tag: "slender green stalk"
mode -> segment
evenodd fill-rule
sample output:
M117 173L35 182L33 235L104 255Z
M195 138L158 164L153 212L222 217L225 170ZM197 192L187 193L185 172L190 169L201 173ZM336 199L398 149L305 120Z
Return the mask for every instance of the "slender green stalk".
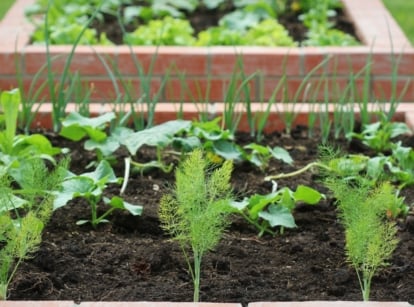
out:
M292 172L288 173L281 173L276 175L272 175L265 177L264 181L270 181L275 180L292 177L297 176L310 170L316 167L319 168L326 169L324 170L332 171L332 168L331 168L323 163L319 162L313 162L308 164L302 168Z
M279 112L283 115L283 119L287 135L290 134L293 126L294 121L296 118L298 111L296 108L297 103L301 103L301 101L307 93L306 90L308 86L310 79L314 74L318 70L324 67L326 63L330 60L330 57L325 57L320 63L310 70L308 74L303 78L298 88L294 94L291 100L287 92L288 88L288 80L286 77L285 82L284 92L283 105L284 109Z
M60 120L64 117L67 105L71 98L70 94L74 89L74 84L70 83L67 89L67 82L70 75L70 66L77 47L80 42L83 35L89 26L99 13L99 8L96 9L87 21L75 41L67 58L66 58L64 67L57 86L55 84L55 73L53 72L52 61L50 50L50 39L48 15L52 4L50 0L47 2L47 7L45 15L45 29L44 33L45 35L46 53L47 75L50 96L52 104L52 109L53 131L59 131L60 127Z
M257 116L256 141L261 141L263 137L263 132L266 125L271 112L272 107L275 103L276 102L276 98L281 89L284 84L286 79L286 75L283 75L282 77L277 84L267 102L265 110Z
M194 267L194 277L193 281L194 285L194 290L193 301L198 303L199 299L200 287L201 267L202 258L203 254L199 253L197 249L193 249Z
M236 108L241 100L241 92L244 92L245 94L250 96L250 82L256 77L256 73L246 76L243 71L243 66L242 57L238 58L231 78L230 83L226 91L224 102L223 121L223 125L233 133L235 133L241 119L242 112ZM245 104L250 112L247 118L250 120L249 125L251 128L252 113L251 115L250 103ZM244 97L247 102L250 98ZM240 85L237 84L240 82Z

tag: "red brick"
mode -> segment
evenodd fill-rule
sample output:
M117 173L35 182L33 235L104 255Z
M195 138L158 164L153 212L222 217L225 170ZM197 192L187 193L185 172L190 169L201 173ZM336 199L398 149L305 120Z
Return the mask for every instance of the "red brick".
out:
M18 87L18 83L16 79L14 78L0 78L0 92L3 91L7 90L11 90L17 87Z
M302 61L301 74L305 76L312 72L313 75L319 75L323 74L327 65L329 58L325 51L320 48L312 47L308 47L303 50L302 57Z
M135 102L145 95L150 96L147 99L153 99L155 95L159 94L159 100L163 100L163 90L159 88L161 87L161 82L159 78L155 78L150 81L149 88L149 94L147 95L146 91L141 87L144 84L139 79L131 78L126 78L121 80L117 79L115 84L109 79L104 80L84 79L83 82L92 89L92 93L91 100L99 102L113 102L117 99L117 95L120 95L121 102L128 98L127 94L131 96L133 102Z
M408 50L402 54L397 53L377 52L372 56L373 67L372 68L372 73L376 75L389 76L393 74L397 74L399 76L405 75L409 75L414 76L414 50Z
M373 97L372 101L390 101L390 99L396 100L398 102L410 101L414 101L414 79L410 78L400 79L395 82L390 78L374 78L372 85Z
M362 72L371 67L366 65L369 63L369 50L365 47L361 48L353 48L347 49L345 53L343 48L338 48L334 49L326 55L329 57L329 61L327 62L326 69L325 73L329 75L344 75L357 74Z
M19 54L17 54L13 52L0 52L0 77L9 75L10 76L15 76L16 74L16 64L18 69L20 69L20 59Z
M115 58L114 52L106 48L101 48L100 56L96 55L94 48L86 46L78 46L75 53L70 60L69 72L73 73L77 72L83 76L108 76L111 72L117 74L114 70ZM34 75L42 69L46 73L46 50L44 46L28 46L24 51L25 73ZM51 46L50 51L52 70L55 74L59 74L63 73L66 63L69 59L71 51L70 46ZM106 50L106 52L101 52Z
M198 102L223 101L225 94L225 81L221 79L216 79L210 80L206 78L194 78L178 79L174 78L168 80L165 88L165 100L173 102L177 101L180 102Z
M208 55L204 48L189 48L177 47L173 48L169 47L133 47L131 55L131 49L124 46L118 48L117 64L121 72L125 74L137 75L141 73L137 66L142 68L144 74L158 74L165 75L169 70L171 74L180 75L178 74L195 75L205 75L207 68Z
M260 72L270 76L280 76L286 74L300 74L300 50L296 48L272 48L246 47L237 49L229 48L217 48L212 48L211 59L211 63L209 69L209 73L215 75L230 75L235 71L242 69L247 75Z
M308 302L264 302L250 303L247 307L409 307L410 304L403 302L366 302L336 301L310 301Z

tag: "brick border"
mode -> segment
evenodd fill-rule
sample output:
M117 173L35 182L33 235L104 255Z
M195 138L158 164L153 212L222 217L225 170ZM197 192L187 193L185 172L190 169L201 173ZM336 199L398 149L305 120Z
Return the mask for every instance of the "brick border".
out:
M150 95L154 95L160 87L169 68L169 80L161 93L160 101L205 101L206 95L210 101L223 101L232 74L239 59L243 60L244 73L249 74L260 72L262 76L255 76L250 83L251 92L249 98L253 101L260 101L268 99L284 74L286 74L287 99L281 92L277 97L278 101L292 99L306 75L314 71L308 83L315 88L318 81L322 77L326 79L332 101L350 81L351 73L355 75L365 68L368 58L372 61L369 86L373 101L379 98L386 100L391 98L394 86L398 94L405 86L407 90L401 101L414 102L414 49L397 24L380 0L342 0L346 13L354 23L357 32L364 45L356 47L310 47L288 48L238 47L135 47L131 49L127 46L106 47L102 46L78 46L71 65L71 72L79 72L84 83L94 89L91 101L110 101L114 99L114 85L108 76L108 69L114 71L115 67L136 92L134 99L140 97L142 93L139 88L143 81L138 72L134 60L138 59L144 72L148 73L149 68L154 59L153 72L145 77L150 79L151 91ZM19 63L24 88L28 89L34 76L45 64L45 46L28 45L32 27L24 18L24 8L35 0L16 0L15 4L0 24L0 36L2 40L0 47L0 90L6 90L17 86L15 63ZM57 57L53 63L53 70L58 77L72 46L51 46L50 51L52 55ZM393 86L392 72L398 62L398 77ZM356 81L360 91L363 86L363 77L359 76ZM308 97L302 93L296 100L304 100ZM322 92L316 95L321 100L325 98ZM181 80L185 74L185 86ZM316 69L323 60L325 64ZM48 99L46 89L43 94ZM101 62L105 59L107 67ZM45 79L39 78L39 82Z
M182 307L241 307L242 305L238 303L210 303L168 302L83 302L79 304L69 301L2 301L2 307ZM249 303L247 307L408 307L413 306L405 302L361 302L339 301L310 301L308 302L261 302Z

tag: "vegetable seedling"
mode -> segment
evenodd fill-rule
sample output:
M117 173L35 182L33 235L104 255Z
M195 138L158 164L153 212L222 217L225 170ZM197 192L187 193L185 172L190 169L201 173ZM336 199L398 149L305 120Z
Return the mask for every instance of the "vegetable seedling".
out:
M162 224L162 228L176 240L180 245L192 276L194 287L194 301L199 302L201 261L205 253L215 247L218 243L228 222L228 216L230 212L231 191L230 180L232 169L232 161L226 161L219 167L212 170L200 149L196 149L182 162L176 173L176 183L172 192L161 197L159 216ZM188 248L191 248L193 256L193 265L191 265L188 255Z
M17 134L17 124L20 102L21 104L21 96L18 89L11 90L2 92L0 96L0 105L2 113L0 116L0 122L4 129L0 133L0 161L16 161L13 165L14 167L18 167L18 161L23 160L32 159L38 157L54 162L53 156L63 151L59 148L53 147L48 139L44 136L40 134L25 135L23 134Z
M394 207L393 203L400 203L402 199L399 199L390 183L384 182L376 187L364 184L366 181L361 180L356 184L352 185L340 179L330 177L326 182L327 187L332 190L334 195L337 200L337 204L340 211L340 218L345 230L345 247L347 259L356 272L364 301L368 301L370 296L371 285L373 277L383 268L388 265L387 261L391 256L397 245L398 241L396 236L397 232L396 224L390 220L386 218L388 207Z
M382 153L387 151L392 150L395 144L391 140L396 137L401 135L408 134L412 133L408 126L404 123L400 122L392 122L387 119L385 114L382 114L381 120L377 122L370 124L365 125L363 130L359 133L353 132L347 135L348 138L355 138L361 140L363 144L374 150L377 153Z
M234 201L230 204L235 210L236 213L241 214L245 219L259 230L258 236L260 237L267 233L273 236L277 233L271 229L280 225L280 233L283 233L284 228L292 228L296 227L295 221L293 215L293 211L296 206L296 204L300 202L311 205L317 204L324 196L314 189L300 184L294 192L287 187L277 190L277 184L273 181L273 188L271 193L265 195L255 194L240 201Z
M91 218L87 220L79 220L76 224L81 225L90 222L95 229L98 224L109 221L105 218L115 210L119 209L126 210L133 215L141 215L142 211L142 206L130 204L126 202L119 196L114 196L110 199L103 196L104 191L109 183L119 183L120 181L115 175L112 168L108 162L104 160L101 161L93 172L76 175L69 173L63 184L62 192L61 190L54 201L54 210L64 206L72 199L77 198L82 198L86 200L90 206L91 212ZM98 217L98 205L102 199L110 208Z

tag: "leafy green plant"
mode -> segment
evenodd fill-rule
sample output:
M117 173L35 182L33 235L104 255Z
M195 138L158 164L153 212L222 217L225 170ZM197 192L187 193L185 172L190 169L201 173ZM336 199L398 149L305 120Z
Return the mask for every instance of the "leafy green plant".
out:
M7 170L7 166L0 165L0 243L1 247L0 252L0 300L6 300L8 287L22 261L29 258L32 253L36 251L39 244L40 244L42 231L49 218L52 211L52 205L55 193L59 191L67 165L67 160L63 160L53 169L47 166L44 160L38 157L24 161L25 172L15 170L10 177Z
M41 241L41 234L45 224L36 215L30 212L23 217L17 220L12 219L8 213L3 212L0 216L0 242L4 245L0 251L0 300L5 300L7 297L8 286L15 274L17 269L23 260L29 258L30 254L36 251Z
M297 45L289 34L286 28L282 25L275 19L268 19L262 21L256 25L249 29L244 37L245 45L262 46L281 46L292 47Z
M303 203L311 205L317 204L324 196L314 189L300 184L295 191L293 191L287 187L277 190L277 184L273 181L273 188L271 193L265 195L255 194L240 201L233 201L231 204L235 211L237 213L241 215L259 231L258 237L260 237L267 233L274 236L277 233L271 229L275 227L280 227L280 233L283 233L284 228L292 228L296 227L295 221L293 215L293 211L298 203Z
M233 29L223 25L209 28L199 33L195 45L200 46L212 46L216 45L235 46L240 45L263 46L296 46L296 44L290 36L284 26L283 26L274 19L269 19L256 23L246 30Z
M184 161L176 172L176 183L172 192L161 197L159 216L164 230L175 240L180 244L194 283L194 302L199 301L200 281L200 271L202 259L205 253L214 248L218 243L228 222L228 215L230 211L231 192L230 179L232 168L232 161L227 161L219 168L211 169L201 150L195 150ZM192 249L193 259L193 264L189 263L188 248Z
M308 0L308 8L300 17L304 24L309 30L307 34L308 38L302 44L306 46L350 46L359 45L358 41L352 36L337 29L331 29L334 25L329 21L329 17L335 16L336 12L331 7L332 0Z
M184 120L172 120L153 127L139 131L130 134L121 141L122 144L126 146L131 156L136 156L139 149L143 146L155 147L157 160L155 160L143 163L132 160L130 162L135 169L141 172L145 171L147 169L158 168L165 172L171 172L173 168L173 164L165 165L162 154L165 149L172 144L177 134L190 128L192 122Z
M412 171L414 163L414 152L411 148L400 146L389 156L377 156L371 157L361 154L344 155L328 146L321 146L320 151L320 159L310 163L298 170L288 173L282 173L265 177L265 180L268 181L297 176L308 171L317 170L321 178L333 177L347 182L354 182L368 186L374 187L384 182L392 182L399 183L397 195L403 187L414 183L414 172ZM395 218L399 216L404 216L409 212L409 207L403 202L394 202L387 209L387 213L390 218Z
M7 163L6 161L16 161L14 166L18 168L18 160L29 159L36 157L40 157L54 161L53 156L61 152L61 148L54 147L46 137L40 134L33 134L29 135L21 134L17 134L17 124L19 109L21 102L21 97L18 89L14 89L9 91L3 91L0 96L0 107L2 112L0 115L0 124L3 129L0 132L0 161Z
M406 123L400 122L395 122L389 121L382 113L381 120L373 123L364 125L363 129L360 133L354 132L348 134L347 137L361 140L363 144L364 144L378 153L385 152L390 150L396 145L392 141L392 139L398 136L412 133L410 129Z
M89 138L84 142L84 147L86 150L95 151L97 155L98 161L105 160L111 162L115 162L114 152L121 146L121 139L132 133L133 131L127 127L119 126L115 127L113 130L108 132L110 124L116 117L115 112L109 112L93 118L83 116L77 112L71 112L62 122L62 128L59 134L62 136L73 141L79 141L85 138Z
M195 40L193 36L193 29L187 20L176 19L168 16L161 20L153 20L149 21L148 25L144 25L137 28L134 32L128 33L125 35L124 39L126 43L134 45L168 45L189 46L194 44Z
M278 23L277 17L287 11L287 2L283 0L227 1L222 0L208 1L183 1L159 0L147 1L137 4L130 0L93 1L75 0L69 4L61 0L53 0L53 6L49 5L49 0L39 0L25 11L36 27L33 37L34 42L44 42L54 44L71 44L75 43L109 45L113 43L102 33L98 35L97 31L89 26L91 19L87 16L92 16L95 22L105 22L106 16L118 16L121 29L135 27L134 31L124 34L123 42L132 45L174 45L187 46L196 45L200 46L225 45L296 46L289 36L285 28ZM200 9L215 10L220 11L231 4L235 10L224 13L217 25L200 32L196 39L193 34L194 30L186 19L188 15ZM311 4L300 5L308 8L303 14L305 23L317 21L319 26L323 20L327 25L327 15L332 12L331 8L333 1L327 1L326 5L329 10L313 0ZM341 32L331 29L327 31L315 31L318 27L312 27L310 32L316 33L309 41L315 42L319 39L322 44L337 43L342 45L346 42L351 42L351 38ZM47 23L42 24L38 22L40 14L44 14ZM330 38L323 40L324 35ZM86 29L81 25L87 25Z
M103 195L106 187L111 183L120 183L120 181L115 175L110 165L106 160L101 161L93 172L85 173L78 175L68 172L68 173L62 185L62 190L57 195L54 201L53 208L55 210L64 206L71 200L75 198L84 198L88 203L91 210L91 217L87 220L79 220L76 224L81 225L90 222L93 227L97 227L99 223L109 222L106 218L109 215L116 209L126 210L133 215L140 215L142 212L142 206L134 205L124 201L120 196L114 196L109 199ZM100 215L98 215L98 206L102 200L109 208Z
M357 274L364 301L368 301L370 296L371 285L373 277L383 268L388 265L387 260L391 257L393 252L398 244L396 224L386 218L387 208L402 201L397 196L391 184L384 182L376 187L363 184L364 181L360 181L356 185L352 185L340 179L333 179L329 178L326 182L327 187L332 190L340 212L341 221L345 229L345 247L347 259L355 270Z

